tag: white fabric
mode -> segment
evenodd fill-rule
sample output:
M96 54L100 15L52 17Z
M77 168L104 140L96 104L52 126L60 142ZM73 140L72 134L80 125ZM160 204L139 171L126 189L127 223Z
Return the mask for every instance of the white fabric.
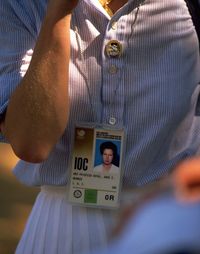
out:
M96 166L94 169L95 172L104 173L119 174L119 167L116 166L112 164L111 168L107 171L104 169L103 164Z
M67 198L68 192L66 187L44 186L38 196L28 221L24 232L15 254L80 254L86 251L88 253L95 248L101 247L105 248L107 244L107 239L109 239L116 214L116 210L110 210L89 208L72 205L67 202Z

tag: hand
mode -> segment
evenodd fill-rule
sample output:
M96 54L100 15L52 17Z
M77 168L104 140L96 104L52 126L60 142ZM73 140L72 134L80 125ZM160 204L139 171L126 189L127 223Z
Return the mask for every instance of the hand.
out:
M49 0L47 11L47 14L51 14L52 15L59 12L63 14L61 15L66 15L71 13L76 6L78 4L79 0Z
M171 190L174 194L178 201L185 202L196 202L200 201L200 157L193 157L195 158L188 159L182 162L174 168L174 172L168 177L166 177L157 182L147 185L142 188L139 188L138 192L140 192L139 198L136 202L134 201L128 205L122 208L122 210L119 216L118 222L115 228L114 228L112 237L118 236L123 230L129 221L129 219L135 215L142 206L153 199L153 198Z
M174 172L172 175L172 180L174 185L175 193L176 197L180 200L186 202L193 202L200 201L200 157L193 157L195 158L188 159L182 162L176 167Z

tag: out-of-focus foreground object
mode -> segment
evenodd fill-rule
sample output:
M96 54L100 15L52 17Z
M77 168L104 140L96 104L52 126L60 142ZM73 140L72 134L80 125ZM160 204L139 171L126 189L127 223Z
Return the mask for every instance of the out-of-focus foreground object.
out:
M174 185L175 187L175 194L179 201L180 200L186 202L192 202L199 201L200 203L200 157L193 157L195 158L188 159L182 162L176 167L174 172L172 176Z

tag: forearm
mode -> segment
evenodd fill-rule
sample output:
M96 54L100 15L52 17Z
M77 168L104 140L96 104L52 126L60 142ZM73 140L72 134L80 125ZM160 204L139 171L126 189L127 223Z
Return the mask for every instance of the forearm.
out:
M34 162L45 160L52 148L63 133L67 123L69 109L68 86L68 73L70 50L70 40L69 35L71 12L68 8L67 0L58 1L50 1L46 16L43 23L40 34L37 41L29 68L22 81L17 88L10 99L5 119L3 131L6 137L11 144L16 154L22 159Z

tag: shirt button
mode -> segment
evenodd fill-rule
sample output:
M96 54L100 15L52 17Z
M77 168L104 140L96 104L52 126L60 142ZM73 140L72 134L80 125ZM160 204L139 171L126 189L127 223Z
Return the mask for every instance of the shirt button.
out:
M117 28L117 22L115 21L111 24L111 28L114 30L118 29Z
M109 73L112 74L116 74L118 72L118 68L114 65L110 65L112 66L109 66Z
M116 118L114 117L110 117L109 122L110 125L115 125L116 123Z

